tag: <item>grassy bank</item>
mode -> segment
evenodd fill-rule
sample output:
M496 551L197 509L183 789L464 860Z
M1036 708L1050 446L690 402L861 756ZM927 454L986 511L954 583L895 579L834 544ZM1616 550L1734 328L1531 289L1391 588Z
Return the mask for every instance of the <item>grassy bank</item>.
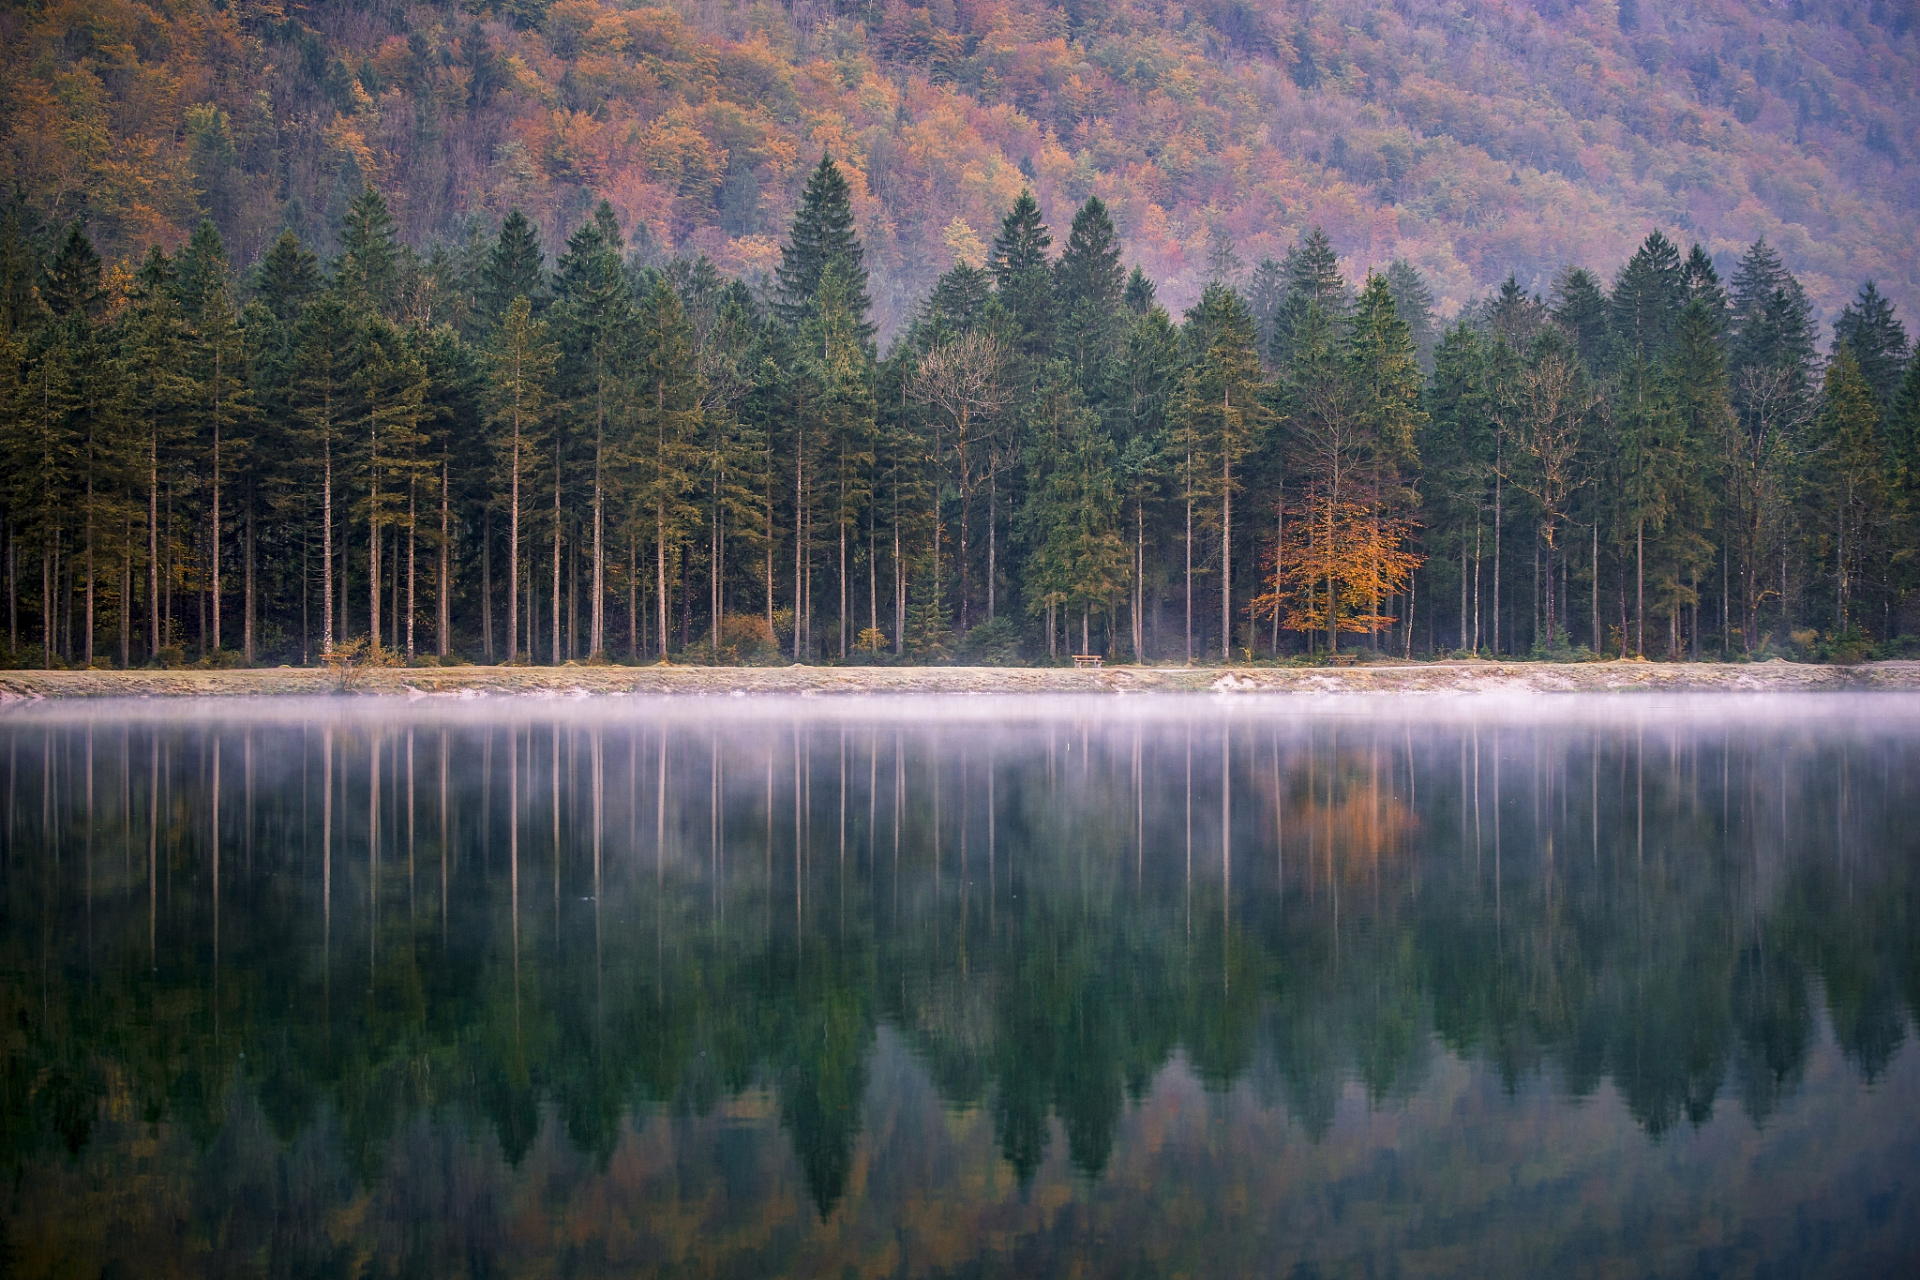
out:
M1665 692L1920 691L1920 662L1904 661L1835 666L1772 662L1752 664L1613 662L1579 664L1509 663L1479 661L1327 668L1113 667L1095 671L1048 668L931 667L927 668L819 667L744 668L684 666L521 668L385 668L357 672L344 684L339 674L323 669L0 672L0 699L321 695L342 692L358 695L639 695L660 696L987 695L1123 693L1368 693Z

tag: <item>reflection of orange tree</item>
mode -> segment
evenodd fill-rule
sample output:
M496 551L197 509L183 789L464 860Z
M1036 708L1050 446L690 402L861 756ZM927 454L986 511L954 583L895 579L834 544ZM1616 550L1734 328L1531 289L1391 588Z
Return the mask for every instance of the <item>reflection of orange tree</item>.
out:
M1406 549L1413 522L1384 513L1371 503L1332 496L1319 490L1292 512L1282 539L1268 558L1268 590L1253 602L1257 616L1272 618L1278 609L1288 630L1326 634L1329 650L1336 649L1338 632L1368 634L1391 626L1393 617L1377 612L1379 602L1405 590L1422 557Z

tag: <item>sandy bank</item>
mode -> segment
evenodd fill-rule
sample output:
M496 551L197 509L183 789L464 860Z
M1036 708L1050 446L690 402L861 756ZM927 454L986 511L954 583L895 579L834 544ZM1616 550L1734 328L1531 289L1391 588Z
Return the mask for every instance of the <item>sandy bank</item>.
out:
M1340 668L1113 667L1098 671L1003 668L888 668L844 667L720 668L691 666L520 668L394 668L365 672L350 691L359 695L587 695L710 696L730 694L792 696L1191 693L1408 694L1666 692L1920 691L1920 662L1888 662L1841 668L1776 662L1742 665L1617 662L1570 665L1526 663L1444 662ZM0 672L0 699L322 695L338 691L338 680L328 671L282 668L257 670Z

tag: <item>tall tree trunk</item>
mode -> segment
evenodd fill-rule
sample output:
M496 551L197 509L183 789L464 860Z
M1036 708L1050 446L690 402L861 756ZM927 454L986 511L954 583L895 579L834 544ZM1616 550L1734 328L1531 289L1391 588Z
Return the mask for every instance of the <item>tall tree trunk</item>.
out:
M605 402L603 373L597 394L593 492L593 520L589 654L595 657L603 656L605 649L605 609L604 482L603 478Z
M220 384L222 353L216 343L214 378L212 477L212 507L210 527L210 556L212 603L212 647L217 652L221 647L221 570L220 547L221 505L221 455Z
M1193 660L1193 627L1192 622L1193 602L1192 523L1193 497L1192 474L1192 456L1190 451L1186 457L1185 529L1184 536L1185 574L1185 663L1190 666Z
M506 663L512 665L517 661L519 639L518 620L520 579L519 570L520 541L519 537L521 452L521 413L516 392L511 441L509 539L509 578L507 596L508 611L506 621L507 648Z
M564 658L561 643L561 606L562 494L561 449L558 430L555 434L555 472L553 522L551 664L558 667Z
M382 647L381 590L381 537L378 440L376 412L370 404L369 411L369 551L369 571L368 586L370 610L369 617L370 651L377 655Z
M1230 453L1227 441L1223 439L1223 513L1222 550L1222 660L1231 663L1232 637L1231 633L1232 565L1231 543L1232 531L1232 491Z
M250 496L245 520L245 551L243 597L243 654L246 664L251 666L255 660L256 575L257 544L253 504Z
M417 516L417 476L409 476L409 504L407 528L407 550L406 571L407 575L405 621L405 647L407 660L411 663L415 657L415 621L417 614L416 536Z
M656 499L656 545L655 549L659 652L661 661L666 661L669 647L669 606L666 571L666 551L664 499Z
M83 651L83 665L91 667L93 660L95 596L94 536L92 482L92 472L89 468L86 484L85 555L84 563L86 579L84 590L83 620L84 624Z
M444 659L450 652L449 624L450 620L449 584L450 574L450 519L448 490L449 462L444 450L441 483L440 535L438 548L435 592L436 598L436 655Z
M331 443L327 406L323 406L322 431L323 459L322 516L322 657L331 653L336 646L334 623L334 566Z
M1635 631L1635 655L1644 658L1644 514L1636 519L1636 586L1634 627Z
M1501 652L1501 640L1500 636L1501 616L1503 506L1503 492L1502 479L1496 470L1496 485L1494 557L1492 590L1491 645L1493 656L1497 659Z
M161 647L161 606L157 448L157 414L151 418L148 523L149 614L151 631L149 658L155 658ZM10 624L12 628L12 649L18 649L17 625L10 586ZM10 564L14 553L11 535L9 541Z

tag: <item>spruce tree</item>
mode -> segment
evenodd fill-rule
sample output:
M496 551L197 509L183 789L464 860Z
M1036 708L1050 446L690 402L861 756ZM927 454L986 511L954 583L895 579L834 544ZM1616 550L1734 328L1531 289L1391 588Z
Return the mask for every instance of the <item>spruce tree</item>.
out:
M849 185L829 153L825 152L807 182L776 272L775 313L788 324L797 327L811 315L819 295L822 278L831 264L839 267L848 306L856 321L862 341L870 341L875 331L867 317L871 307L869 280L851 206Z
M550 382L557 356L545 323L533 317L531 303L524 295L514 297L496 326L490 347L491 379L490 421L495 457L495 494L506 498L508 508L507 663L517 662L521 651L518 608L521 573L521 522L524 495L548 413Z
M56 319L79 315L91 319L97 317L105 301L100 258L77 221L70 224L55 255L44 271L40 284L41 298Z
M699 513L691 502L699 463L700 389L694 335L677 292L661 277L636 302L633 325L633 355L630 373L634 406L631 431L634 480L632 491L635 517L653 548L657 637L662 661L669 651L671 581L686 534Z
M1050 355L1057 327L1054 306L1053 280L1047 257L1052 240L1032 192L1024 189L1003 219L990 254L989 267L995 281L999 302L1010 320L1012 349L1028 364L1028 380L1038 376L1038 364Z
M1264 256L1256 266L1249 282L1247 300L1256 325L1259 348L1264 359L1269 356L1274 327L1285 301L1286 293L1286 276L1282 263L1270 256Z
M1730 367L1738 392L1743 371L1783 371L1793 380L1796 391L1804 391L1812 370L1814 355L1814 328L1811 306L1798 280L1786 270L1779 256L1762 238L1751 246L1737 267L1732 283Z
M1122 323L1121 299L1126 282L1117 235L1104 204L1096 197L1089 199L1076 214L1063 254L1054 270L1054 295L1061 314L1059 348L1084 392L1091 400L1100 400Z
M1430 370L1434 346L1438 338L1434 313L1434 296L1418 269L1405 259L1397 258L1390 263L1385 275L1386 287L1398 318L1406 324L1417 362L1423 370Z
M346 431L353 408L357 336L355 319L336 293L328 290L305 309L295 330L296 372L288 394L296 419L294 438L300 450L287 469L282 488L282 503L310 519L317 516L320 538L320 657L330 654L345 637L336 633L335 512L344 470Z
M1551 317L1566 334L1590 373L1600 373L1605 355L1610 319L1608 301L1595 276L1584 268L1568 268L1556 275L1551 301Z
M1833 629L1842 636L1855 626L1859 582L1867 573L1885 503L1885 468L1874 396L1849 348L1843 346L1828 366L1821 395L1821 407L1813 427L1816 450L1813 524L1817 544L1824 548L1834 587Z
M1870 280L1862 285L1855 299L1844 308L1835 323L1832 356L1836 356L1843 346L1850 350L1863 378L1871 390L1878 405L1889 405L1900 386L1908 355L1907 335L1896 315L1896 307L1879 292L1875 283Z
M355 197L344 216L341 234L342 254L335 267L335 285L353 309L366 313L389 314L397 303L400 280L400 255L396 226L383 196L369 184Z
M297 322L303 309L318 293L322 286L317 256L305 248L292 230L283 230L255 270L254 287L256 295L278 323L290 326Z
M1619 272L1610 301L1612 328L1624 359L1652 363L1665 353L1687 291L1686 269L1675 246L1657 229L1651 233Z
M1286 280L1286 294L1270 339L1267 358L1275 369L1284 371L1292 362L1295 349L1302 340L1301 329L1307 322L1309 310L1317 308L1321 322L1330 323L1337 329L1345 317L1351 296L1339 271L1337 257L1325 230L1315 225L1305 237L1288 250L1281 265Z
M517 207L504 219L496 241L488 252L481 270L481 306L487 323L494 324L506 315L515 299L527 298L530 316L536 317L544 311L546 300L546 283L543 255L537 229Z
M1228 286L1210 283L1187 317L1183 338L1189 358L1179 409L1182 453L1196 493L1205 494L1213 506L1208 516L1219 535L1221 598L1221 658L1231 660L1234 587L1234 499L1246 484L1242 463L1260 445L1265 421L1262 374L1253 319L1242 298Z
M1135 266L1128 277L1123 296L1123 302L1129 314L1137 318L1148 314L1155 304L1156 289L1153 283L1139 267Z

